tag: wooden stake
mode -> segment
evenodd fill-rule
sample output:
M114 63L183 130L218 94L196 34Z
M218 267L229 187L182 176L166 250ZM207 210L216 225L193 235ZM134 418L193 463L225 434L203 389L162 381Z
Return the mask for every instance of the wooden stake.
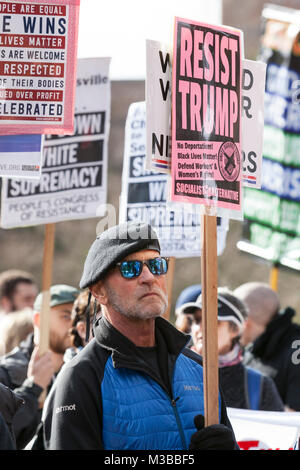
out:
M52 277L53 257L54 251L55 229L55 224L45 224L45 234L44 245L43 262L42 285L42 291L43 295L42 300L42 308L40 314L40 335L39 346L40 354L42 354L49 349L49 326L50 304L50 289L52 282Z
M271 289L272 289L277 292L278 288L278 282L279 270L279 266L276 264L274 264L271 269L270 275L269 282Z
M202 303L202 322L203 344L204 393L204 401L205 425L219 424L218 377L218 322L217 318L218 312L217 292L218 280L217 245L217 227L216 216L210 216L206 215L202 215L201 224L202 237L201 258Z
M167 282L168 302L168 307L163 317L168 320L170 319L170 316L172 304L172 295L173 285L174 275L175 259L174 257L170 257L169 261L167 277Z

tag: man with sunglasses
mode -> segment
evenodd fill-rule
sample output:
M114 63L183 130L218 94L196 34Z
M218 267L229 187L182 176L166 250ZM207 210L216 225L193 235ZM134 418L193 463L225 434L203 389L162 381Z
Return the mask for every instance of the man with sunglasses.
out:
M127 223L109 229L98 236L88 252L80 284L81 288L89 288L93 296L101 305L102 316L97 321L94 327L95 338L65 367L58 380L55 400L50 449L151 450L233 449L237 446L221 394L219 398L220 424L204 428L203 373L200 356L186 348L189 338L161 317L167 308L166 276L168 267L168 260L160 256L160 245L156 234L148 224Z

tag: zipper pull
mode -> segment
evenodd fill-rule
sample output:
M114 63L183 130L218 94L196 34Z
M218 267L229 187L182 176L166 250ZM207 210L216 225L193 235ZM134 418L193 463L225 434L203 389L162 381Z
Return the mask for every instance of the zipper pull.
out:
M180 397L175 398L177 399L172 399L171 402L172 406L175 407L176 407L176 402L178 401Z

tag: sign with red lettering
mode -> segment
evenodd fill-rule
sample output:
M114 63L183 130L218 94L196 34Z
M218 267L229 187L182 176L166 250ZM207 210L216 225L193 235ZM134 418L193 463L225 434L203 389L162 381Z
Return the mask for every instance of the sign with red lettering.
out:
M76 69L79 4L80 0L26 0L16 1L0 1L0 134L73 134Z
M173 55L172 120L172 188L171 200L176 201L203 204L209 208L211 215L227 215L233 218L241 219L241 182L242 168L241 145L241 100L242 58L242 32L234 29L203 24L176 17Z

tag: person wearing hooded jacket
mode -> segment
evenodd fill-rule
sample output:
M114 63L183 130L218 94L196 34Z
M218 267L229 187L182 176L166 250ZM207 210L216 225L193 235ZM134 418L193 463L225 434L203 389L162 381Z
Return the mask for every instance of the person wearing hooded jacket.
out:
M219 408L220 424L204 427L203 371L201 357L186 347L190 339L161 317L167 306L166 276L168 265L166 259L160 257L160 246L155 232L149 225L128 223L108 229L96 238L89 251L80 283L82 289L88 286L94 298L101 304L102 316L97 320L94 330L96 335L72 361L65 365L57 379L50 443L50 450L129 450L238 449L221 392L219 394Z
M281 310L278 294L266 284L258 282L248 282L235 289L234 294L247 305L249 313L244 332L241 339L242 343L246 348L244 359L244 364L260 371L273 379L279 393L287 411L300 411L300 325L293 322L296 311L290 307Z

